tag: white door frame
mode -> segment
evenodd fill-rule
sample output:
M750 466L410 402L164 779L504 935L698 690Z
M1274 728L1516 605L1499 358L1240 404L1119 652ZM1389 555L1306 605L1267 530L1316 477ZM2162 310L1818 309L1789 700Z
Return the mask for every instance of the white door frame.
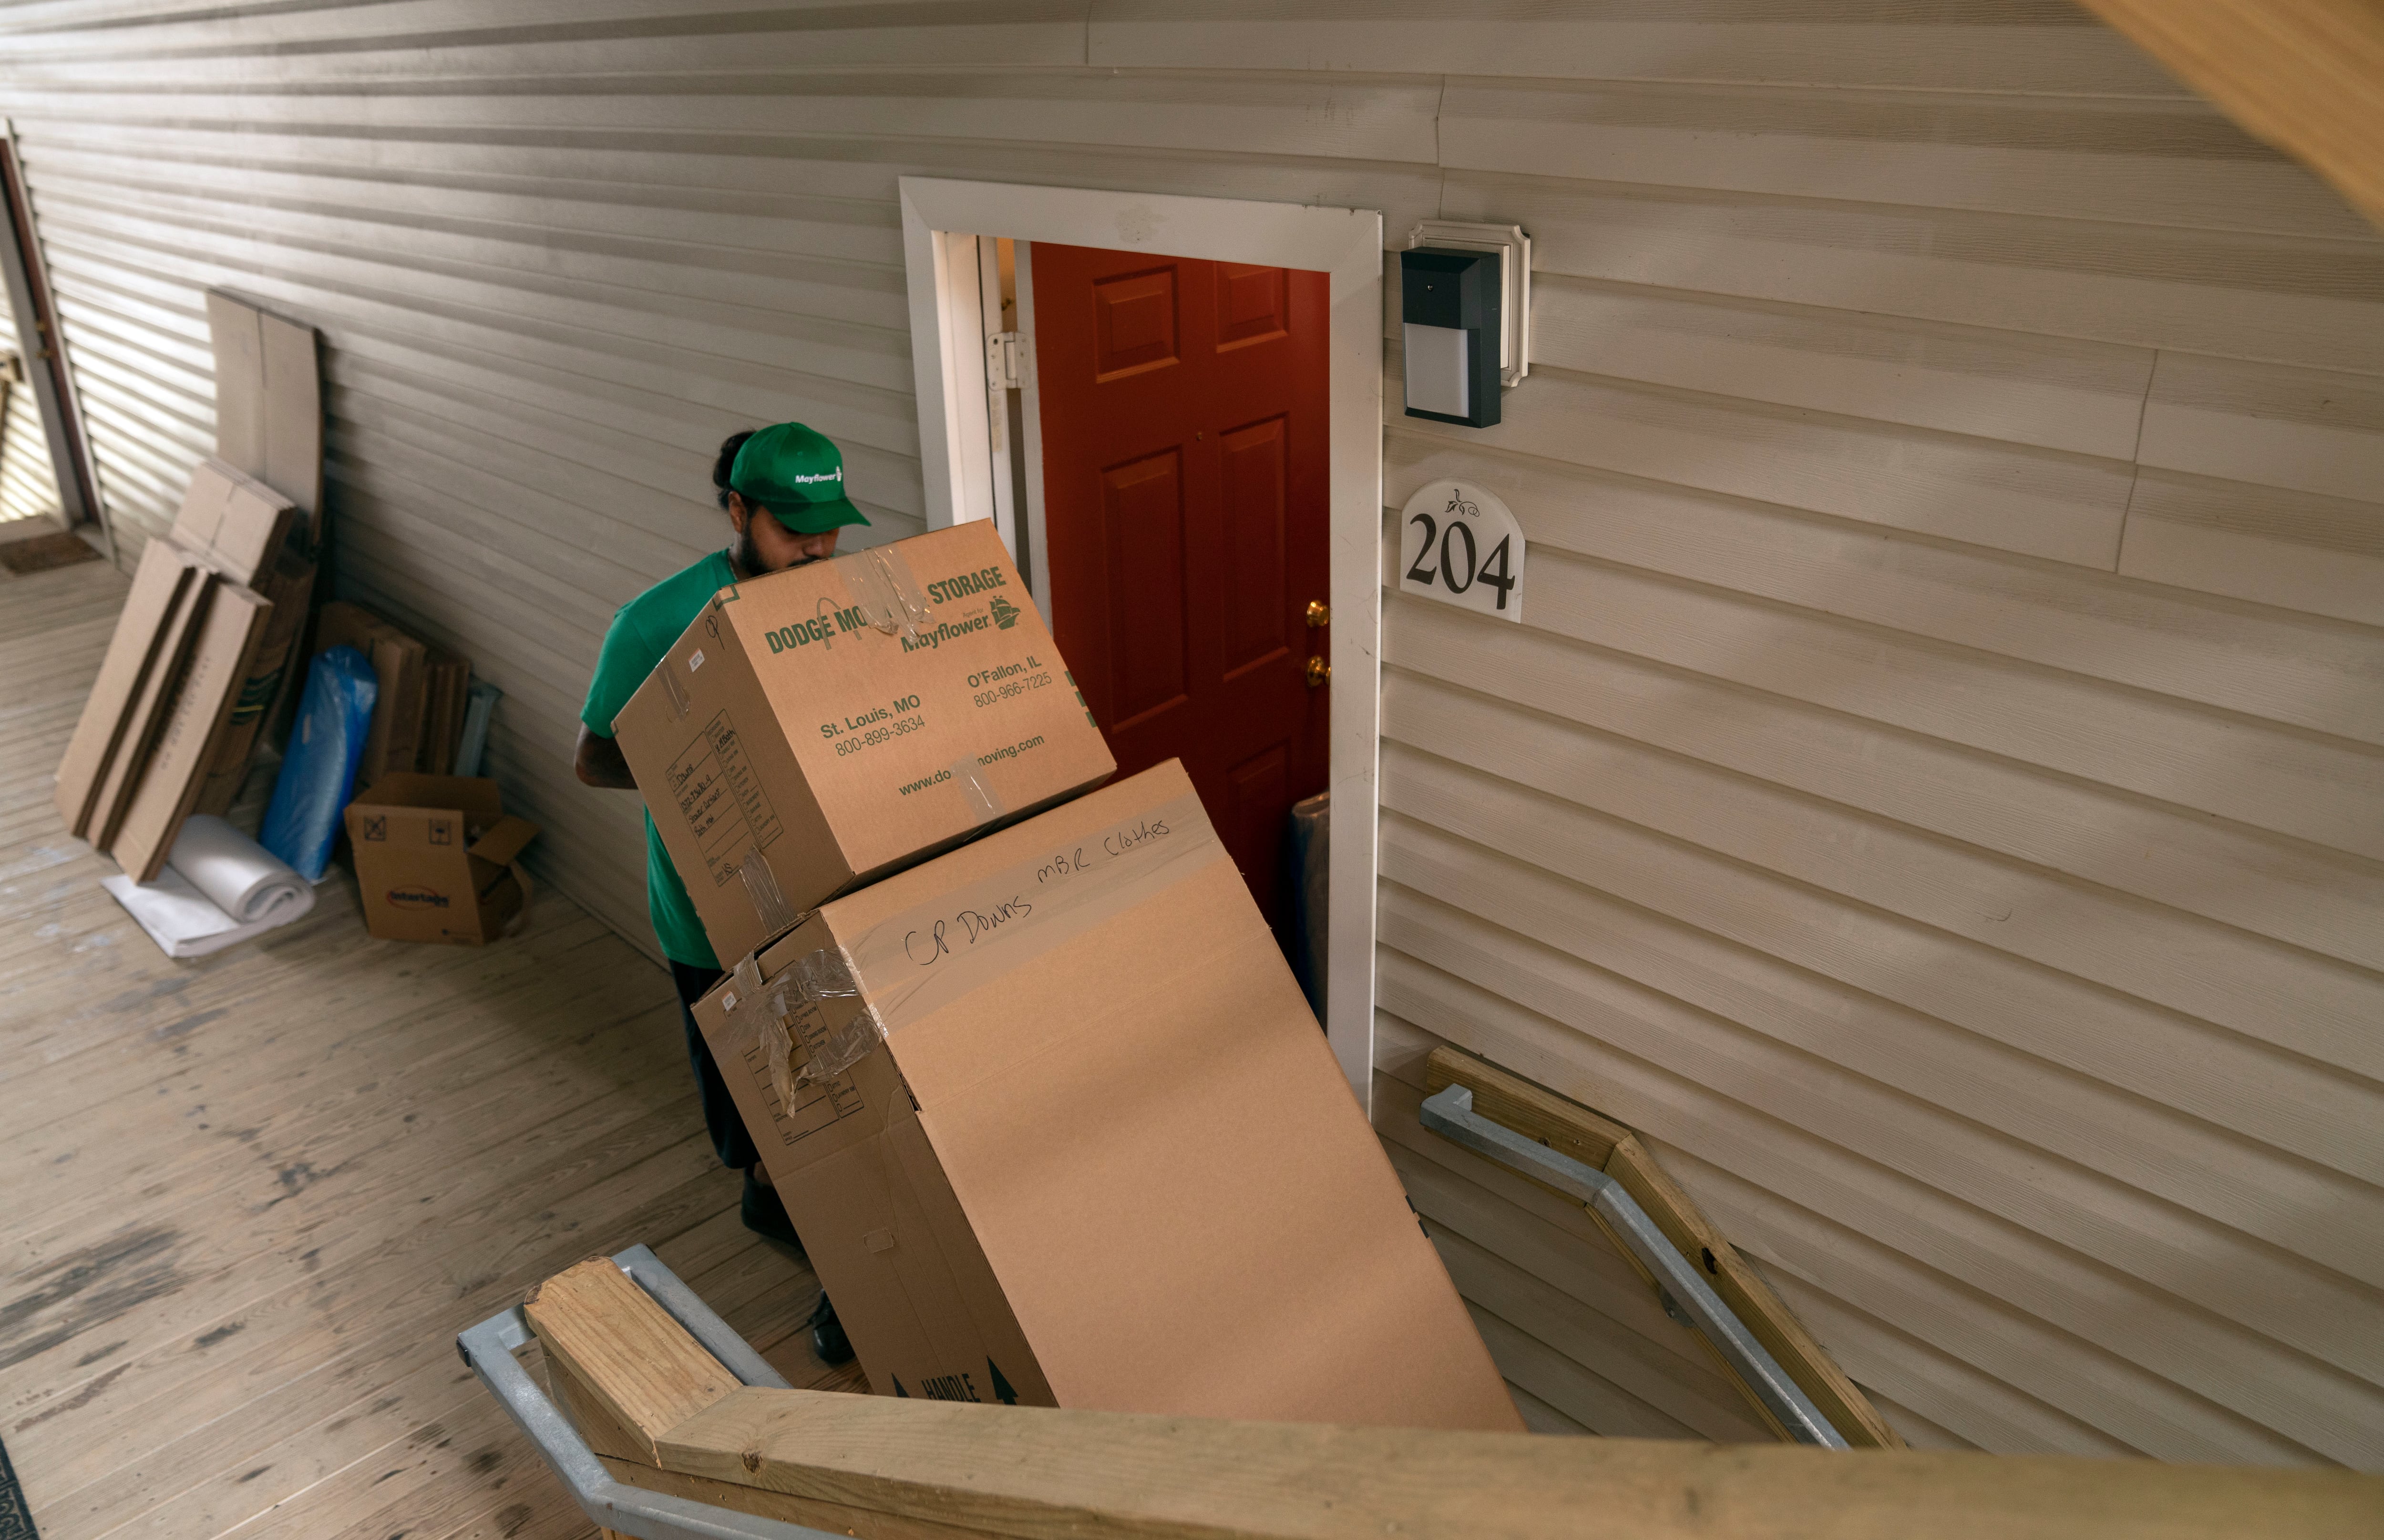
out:
M986 400L982 329L975 303L954 297L957 283L976 284L975 270L958 274L948 245L977 236L1057 243L1322 271L1329 275L1330 657L1332 682L1328 783L1332 793L1327 978L1329 1042L1360 1104L1371 1111L1375 909L1382 518L1382 215L1373 211L1247 201L903 177L900 183L927 523L931 528L990 514L990 485L975 474ZM1040 515L1040 463L1029 459L1029 498Z

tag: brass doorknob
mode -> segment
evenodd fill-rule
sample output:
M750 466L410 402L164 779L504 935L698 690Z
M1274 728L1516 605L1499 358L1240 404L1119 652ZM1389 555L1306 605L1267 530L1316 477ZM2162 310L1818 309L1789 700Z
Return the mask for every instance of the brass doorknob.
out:
M1320 688L1329 681L1332 671L1330 666L1322 656L1311 656L1306 661L1305 677L1310 689Z
M1321 628L1330 625L1330 607L1322 601L1311 601L1306 608L1305 619L1308 628Z

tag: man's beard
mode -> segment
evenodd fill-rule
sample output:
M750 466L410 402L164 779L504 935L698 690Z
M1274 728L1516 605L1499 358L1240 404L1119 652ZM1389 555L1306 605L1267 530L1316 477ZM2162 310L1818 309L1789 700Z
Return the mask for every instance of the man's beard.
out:
M776 571L789 570L823 559L816 556L803 555L785 567L774 569L767 567L750 529L739 534L730 553L732 562L739 571L755 578Z

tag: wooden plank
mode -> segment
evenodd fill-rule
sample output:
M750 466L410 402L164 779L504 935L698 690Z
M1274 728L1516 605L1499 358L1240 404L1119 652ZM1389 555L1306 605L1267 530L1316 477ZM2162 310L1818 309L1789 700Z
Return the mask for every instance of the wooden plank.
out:
M1479 1113L1606 1173L1622 1185L1689 1263L1702 1270L1733 1312L1849 1441L1864 1447L1902 1447L1902 1440L1795 1317L1645 1149L1633 1132L1583 1105L1474 1055L1446 1046L1434 1051L1428 1064L1427 1089L1435 1092L1454 1083L1473 1090Z
M2300 157L2378 224L2384 222L2384 15L2362 0L2304 0L2290 5L2269 0L2083 0L2089 9L2138 43L2255 134Z
M548 1355L574 1377L573 1384L592 1393L594 1405L649 1458L654 1457L654 1441L680 1422L734 1391L739 1383L649 1296L608 1259L593 1258L540 1284L524 1302L524 1310Z
M765 1490L754 1486L656 1468L640 1462L602 1457L608 1472L623 1484L709 1504L726 1509L807 1526L830 1534L843 1534L863 1540L967 1540L1009 1533L1003 1530L972 1528L808 1496Z
M1752 1446L1722 1449L1670 1441L1594 1440L1223 1422L1063 1410L1037 1412L745 1388L675 1429L662 1445L665 1468L714 1481L1021 1536L1316 1536L1412 1534L1575 1535L1588 1511L1612 1534L1753 1537L1826 1533L1847 1539L1955 1531L2109 1537L2343 1534L2384 1521L2384 1481L2345 1472L2279 1472L1898 1450L1857 1459L1804 1447Z

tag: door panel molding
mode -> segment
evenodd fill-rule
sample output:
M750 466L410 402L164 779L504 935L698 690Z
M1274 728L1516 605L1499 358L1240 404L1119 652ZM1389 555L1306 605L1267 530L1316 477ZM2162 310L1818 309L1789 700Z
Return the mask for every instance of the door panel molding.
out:
M1203 258L1221 263L1322 271L1329 276L1331 634L1330 782L1332 789L1327 1037L1360 1105L1372 1111L1382 535L1381 329L1383 229L1380 212L1249 201L903 177L900 181L924 479L929 528L993 515L990 481L972 474L963 380L982 403L980 366L959 354L957 338L980 345L954 318L965 302L955 300L945 244L956 237L1000 238ZM1041 508L1040 442L1030 375L1025 451L1031 510ZM1029 261L1020 263L1020 328L1031 329ZM1049 594L1042 551L1032 551L1038 600Z

